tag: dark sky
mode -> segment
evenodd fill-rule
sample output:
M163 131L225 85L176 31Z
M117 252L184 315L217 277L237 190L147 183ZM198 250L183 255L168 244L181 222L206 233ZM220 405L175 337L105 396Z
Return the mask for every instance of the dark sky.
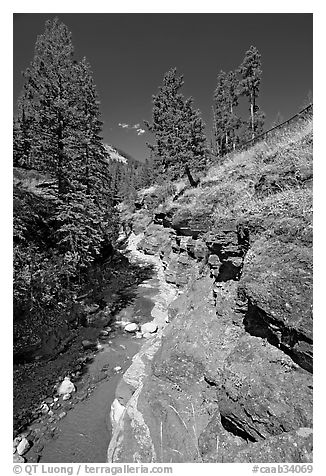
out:
M14 14L14 105L23 83L21 73L28 65L32 58L36 36L44 31L44 22L56 15L68 26L72 34L77 58L86 56L92 67L101 102L104 140L126 151L141 161L149 154L145 141L152 141L149 133L142 133L144 119L151 120L151 100L162 80L164 73L176 65L179 74L183 74L185 82L183 92L185 96L193 96L197 107L201 110L208 136L211 130L211 108L217 73L221 69L228 71L239 66L247 49L252 45L256 45L262 56L263 75L259 105L266 115L266 127L270 126L279 111L285 119L297 112L308 92L312 90L312 14L291 13L287 14L224 14L214 13L192 14L71 14ZM139 125L139 128L122 128L119 124Z

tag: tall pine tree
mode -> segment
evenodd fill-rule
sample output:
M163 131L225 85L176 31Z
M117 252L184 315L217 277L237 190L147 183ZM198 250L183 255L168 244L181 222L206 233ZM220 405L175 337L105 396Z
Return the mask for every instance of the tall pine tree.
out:
M217 78L217 85L214 92L213 111L213 131L216 155L222 155L232 149L234 149L237 141L237 129L241 126L241 121L236 114L236 108L238 104L238 80L235 72L231 71L228 74L221 70Z
M71 34L65 25L56 18L46 22L44 33L37 38L33 60L25 73L25 84L18 102L17 117L14 124L14 164L37 169L42 172L52 175L57 184L56 206L53 210L50 225L53 229L55 244L66 266L76 270L87 267L101 251L105 244L116 239L117 219L113 206L111 192L111 180L104 147L100 136L102 125L100 118L99 102L90 67L85 58L79 62L75 60Z
M154 171L157 179L161 180L178 178L184 175L186 164L192 170L198 171L205 166L207 150L207 146L204 131L204 125L200 115L199 111L194 109L192 98L185 99L180 90L184 83L182 76L177 76L176 68L173 68L165 74L162 85L159 89L158 94L153 96L153 102L152 125L145 121L146 127L155 135L155 143L149 145L152 154Z
M246 53L243 61L238 70L241 77L239 84L239 88L240 94L248 97L250 105L250 127L251 138L253 139L262 132L264 121L264 114L259 111L259 107L257 104L257 100L259 96L260 86L262 73L261 62L261 56L256 47L251 46Z
M74 80L73 47L70 33L65 25L56 18L46 22L45 32L37 38L33 60L25 73L25 84L21 95L19 99L18 120L21 125L20 130L24 140L29 142L29 149L27 162L31 167L50 172L55 175L58 181L58 191L61 196L66 189L69 178L70 162L72 158L71 143L71 138L74 134L76 129L76 102L78 94ZM25 131L22 129L25 124Z

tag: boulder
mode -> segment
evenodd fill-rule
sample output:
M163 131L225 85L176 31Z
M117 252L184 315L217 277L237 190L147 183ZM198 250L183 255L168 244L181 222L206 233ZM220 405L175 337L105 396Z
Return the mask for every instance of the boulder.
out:
M23 438L20 442L17 447L17 451L18 455L22 456L24 454L30 449L30 442L25 438Z
M76 390L74 385L71 381L69 377L65 377L58 390L58 394L61 395L69 394L75 391Z
M130 323L128 324L124 327L124 329L127 333L128 332L132 333L138 331L139 327L137 323Z
M147 333L154 333L157 331L158 327L156 323L152 322L147 322L141 326L141 331L143 335Z

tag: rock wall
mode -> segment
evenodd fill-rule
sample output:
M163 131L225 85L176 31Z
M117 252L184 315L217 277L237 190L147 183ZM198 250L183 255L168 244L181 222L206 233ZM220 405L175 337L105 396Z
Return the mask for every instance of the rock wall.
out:
M124 413L118 423L109 448L108 461L114 462L312 462L312 352L311 313L307 306L310 287L308 274L301 277L300 286L307 287L305 295L301 295L291 276L291 254L295 251L285 246L280 249L272 241L266 251L258 239L251 245L248 229L231 221L223 222L217 230L204 229L206 224L197 224L194 229L186 225L173 227L173 219L160 213L151 224L145 220L146 226L142 229L137 220L137 231L145 233L137 246L146 253L161 257L166 281L175 285L179 291L178 297L170 304L168 311L170 322L152 343L147 343L138 359L142 377L135 380Z

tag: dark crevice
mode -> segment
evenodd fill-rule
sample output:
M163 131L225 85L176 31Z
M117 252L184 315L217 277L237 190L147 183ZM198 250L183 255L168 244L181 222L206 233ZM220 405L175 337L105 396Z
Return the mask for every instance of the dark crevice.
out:
M210 379L208 379L210 378L204 375L204 381L210 386L217 387L218 385L217 383Z
M249 229L243 225L237 225L237 245L231 239L226 237L223 242L218 242L210 241L206 243L208 249L212 254L217 255L220 262L220 266L212 266L214 269L213 274L215 277L215 282L224 282L232 280L236 281L240 280L243 268L245 256L249 248Z
M224 429L235 436L240 437L243 439L247 442L257 442L258 440L241 428L239 428L235 422L221 415L221 423Z
M272 345L280 349L286 354L297 364L302 368L312 373L313 369L312 354L312 341L311 339L295 329L292 329L285 327L284 323L272 319L261 309L257 306L253 305L249 300L248 305L248 309L244 318L243 323L245 330L251 335L265 339Z
M215 281L218 282L225 282L231 280L233 280L238 281L240 278L242 269L242 265L238 266L234 265L231 261L225 261L220 265L219 272L218 276L217 276Z

